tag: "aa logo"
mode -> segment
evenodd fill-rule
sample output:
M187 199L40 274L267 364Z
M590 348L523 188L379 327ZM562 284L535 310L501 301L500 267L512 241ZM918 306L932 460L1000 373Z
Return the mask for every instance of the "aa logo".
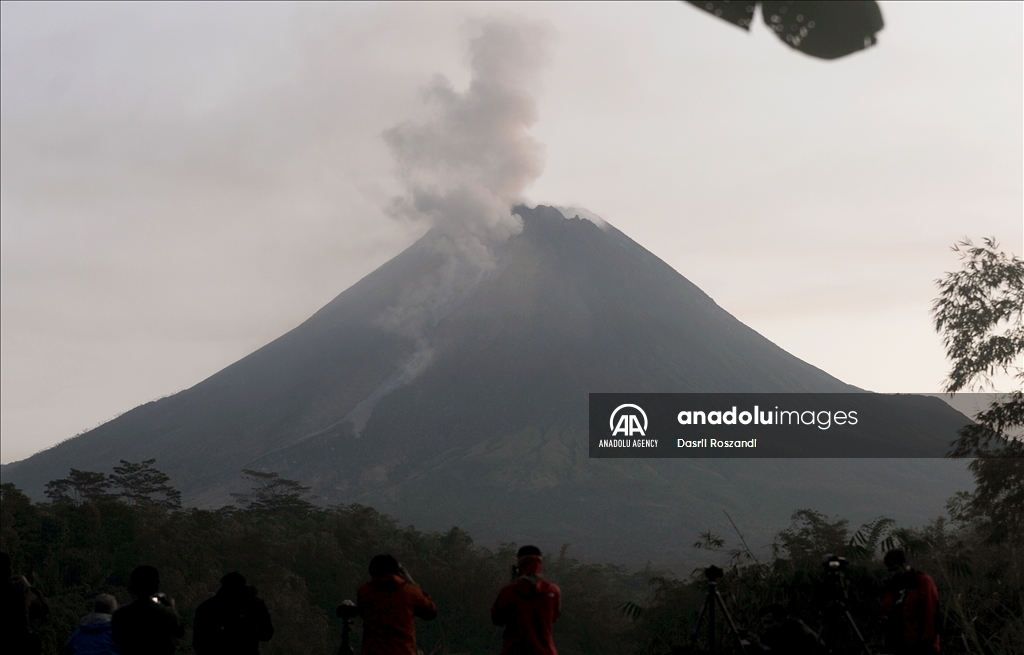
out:
M612 436L623 435L628 437L635 436L644 436L648 426L648 420L646 414L639 406L632 404L623 404L616 408L611 415L609 425L612 432Z

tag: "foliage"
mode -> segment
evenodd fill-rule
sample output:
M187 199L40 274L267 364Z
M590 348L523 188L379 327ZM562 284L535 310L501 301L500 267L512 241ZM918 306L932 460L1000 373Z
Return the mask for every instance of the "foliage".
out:
M948 274L937 282L941 294L933 303L934 326L941 335L952 367L944 389L951 393L964 389L992 387L992 375L999 373L1011 374L1021 383L1024 379L1024 261L999 251L996 240L987 237L979 247L967 239L953 246L963 262L961 270ZM948 508L952 517L961 522L971 522L983 527L992 542L1017 543L1024 533L1024 441L1013 437L1024 425L1024 393L1017 389L992 403L975 416L975 424L962 428L949 456L973 459L968 465L978 485L973 493L962 492L951 499Z
M976 385L983 387L995 373L1014 371L1018 379L1024 379L1020 358L1024 348L1024 261L999 251L997 242L992 238L985 238L982 246L976 246L967 238L951 248L958 253L963 263L962 270L950 273L937 282L940 293L932 308L935 328L943 337L943 342L953 366L944 389L951 393Z
M750 30L759 3L765 24L786 45L809 56L829 60L836 59L864 49L876 43L876 34L885 26L878 4L872 0L862 0L851 2L839 2L776 0L686 0L691 4L745 30Z
M156 459L148 459L136 464L122 459L109 478L111 485L119 489L117 496L129 505L137 506L156 507L167 509L176 509L181 507L180 492L169 484L170 479L167 475L153 467Z
M306 502L284 506L273 499L302 491L276 475L252 476L256 497L266 504L216 510L180 510L109 496L97 501L33 503L11 484L2 485L0 544L12 557L17 571L25 573L49 600L51 617L32 628L44 638L47 653L58 653L96 593L113 593L122 604L131 601L126 586L131 569L144 562L159 568L163 590L174 598L185 622L191 625L197 605L217 591L220 577L232 569L242 572L267 603L275 625L275 636L266 652L308 654L332 652L340 642L341 624L334 617L334 608L368 579L367 566L373 554L392 553L406 566L442 610L437 620L418 624L420 645L425 653L483 653L500 651L502 630L491 625L489 609L500 588L509 581L509 566L515 562L515 543L489 550L474 543L470 535L456 527L442 533L417 531L360 504L317 509ZM565 548L559 557L548 557L546 576L565 588L565 615L555 631L560 651L567 654L617 653L627 621L616 609L647 581L644 573L631 577L617 567L585 564L567 556ZM190 632L180 643L180 652L190 652ZM282 492L256 496L264 487Z
M885 551L898 547L906 551L913 566L932 575L940 590L940 632L944 653L967 653L975 655L1020 655L1024 646L1024 593L1019 572L1008 550L986 542L971 526L956 527L941 518L920 529L901 528L891 519L882 516L868 522L852 533L847 520L807 509L794 512L791 525L776 535L770 560L758 564L737 529L738 545L730 548L726 539L706 531L693 547L712 556L724 568L724 577L716 584L732 618L740 628L756 629L759 609L777 602L822 635L832 653L859 653L863 651L843 611L847 610L876 653L883 640L878 603L887 574L880 559ZM657 655L707 650L706 623L697 629L708 586L699 568L688 580L654 576L646 603L625 603L619 610L633 620L628 640L635 655ZM724 620L720 617L716 633L718 653L737 652ZM826 553L849 559L841 575L821 565Z
M83 471L71 468L67 478L50 481L45 485L45 495L54 503L70 503L79 506L86 502L96 502L110 498L108 491L112 482L102 473Z
M484 549L458 527L445 532L420 532L361 504L321 508L304 505L285 511L271 507L172 510L107 494L94 501L34 503L11 484L0 485L0 545L49 600L50 617L32 628L45 639L46 652L57 654L96 593L113 593L122 604L130 600L126 587L130 571L145 562L160 569L164 591L175 598L184 620L191 625L197 605L217 591L222 574L240 570L268 604L277 632L264 653L330 653L340 642L341 623L334 618L334 608L366 580L368 559L379 553L392 553L407 567L439 606L439 618L417 625L423 653L498 653L502 631L490 624L489 609L499 589L508 582L516 544ZM829 603L845 592L845 603L871 643L879 644L878 599L885 575L879 556L889 547L904 547L914 565L934 575L942 598L944 652L995 655L1020 654L1024 609L1019 573L1005 547L986 543L975 529L938 520L922 529L904 529L882 516L853 531L847 520L807 509L794 512L791 525L779 532L766 557L752 551L737 526L735 548L724 538L705 531L694 544L699 554L724 566L725 574L718 587L737 626L756 629L760 607L780 602L818 631L824 627L834 653L854 652L856 643L847 623L837 621ZM567 544L557 556L547 556L545 575L563 588L563 617L556 625L555 640L564 655L631 653L635 655L662 655L688 649L705 599L706 583L699 569L682 580L649 568L631 573L619 566L585 563L569 556ZM826 552L849 558L843 585L820 565ZM723 622L718 631L722 654L732 650ZM179 651L188 653L191 634L186 634ZM281 477L266 475L251 480L272 483ZM695 642L699 650L707 647L702 631ZM295 486L277 485L287 499Z
M261 472L244 468L242 477L252 484L251 492L247 494L235 493L230 495L246 509L254 511L280 511L289 512L310 510L314 507L308 500L310 487L303 486L297 481L283 478L276 472Z

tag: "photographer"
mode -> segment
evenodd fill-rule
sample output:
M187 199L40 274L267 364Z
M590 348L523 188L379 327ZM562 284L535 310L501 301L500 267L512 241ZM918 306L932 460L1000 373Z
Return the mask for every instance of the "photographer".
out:
M215 596L201 603L197 609L194 622L193 647L198 655L259 655L259 641L270 641L274 631L265 603L257 597L256 588L247 585L243 576L237 572L230 572L221 579L221 587Z
M406 569L391 555L377 555L370 561L369 570L372 579L359 588L357 594L357 613L363 620L362 655L417 655L415 621L416 616L429 621L437 616L436 606L416 583Z
M540 576L543 566L541 552L536 546L523 546L517 553L517 566L513 569L514 581L501 590L491 610L492 622L498 626L504 626L502 655L558 655L552 636L553 624L561 615L561 592L558 586L545 580Z
M886 652L896 655L937 655L940 651L940 643L937 629L938 591L934 581L929 575L911 568L902 549L894 549L885 554L884 563L891 576L885 587L881 602L885 629Z
M113 638L120 648L123 655L172 655L175 651L174 640L184 635L184 628L176 610L174 600L159 592L160 581L157 569L151 566L144 565L134 568L129 579L129 590L135 600L112 614L112 628Z

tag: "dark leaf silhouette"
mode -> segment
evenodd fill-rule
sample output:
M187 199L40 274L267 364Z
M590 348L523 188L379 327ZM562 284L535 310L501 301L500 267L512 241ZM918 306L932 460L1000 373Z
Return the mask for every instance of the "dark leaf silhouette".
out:
M885 26L878 4L872 0L811 0L767 1L763 2L719 0L714 1L686 0L691 4L743 29L749 30L759 3L765 24L788 46L810 56L822 59L836 59L864 49L876 43L876 34Z

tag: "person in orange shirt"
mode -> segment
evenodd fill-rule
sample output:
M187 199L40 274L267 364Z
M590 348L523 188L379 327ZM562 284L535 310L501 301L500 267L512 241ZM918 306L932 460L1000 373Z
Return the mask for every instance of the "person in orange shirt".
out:
M561 614L561 592L559 587L541 577L543 563L540 550L534 546L523 546L517 553L517 566L514 572L515 580L501 590L491 610L492 622L498 626L504 626L502 655L558 655L552 636L553 625Z
M437 609L429 597L414 581L408 571L391 555L377 555L370 561L369 570L372 579L359 588L357 594L357 613L363 620L362 655L417 655L415 617L430 620L437 616Z

